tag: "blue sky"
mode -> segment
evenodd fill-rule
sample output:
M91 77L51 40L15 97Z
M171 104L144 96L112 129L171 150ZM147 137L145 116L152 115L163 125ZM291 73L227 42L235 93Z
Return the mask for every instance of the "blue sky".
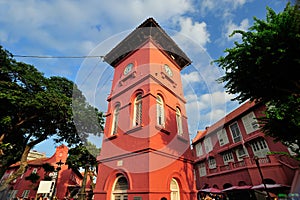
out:
M234 29L247 30L253 23L253 15L260 19L265 19L267 5L277 12L282 11L288 1L284 0L174 0L170 1L152 0L125 0L121 1L113 0L108 1L94 0L16 0L10 1L0 0L0 44L14 55L57 56L103 56L140 24L149 17L153 17L186 53L194 63L182 71L182 76L185 96L187 100L187 112L189 119L189 129L191 139L195 136L197 130L201 130L215 122L238 106L237 102L229 101L233 96L226 93L221 84L216 83L216 79L222 75L223 71L216 66L210 64L212 60L224 55L223 49L233 47L233 42L241 39L237 36L231 38L227 37ZM47 76L63 76L76 82L84 92L89 101L102 111L106 112L106 98L109 93L113 70L107 63L102 62L100 58L72 59L50 58L32 58L14 57L19 61L23 61L36 67ZM36 147L37 151L46 152L49 157L54 151L53 142L46 142ZM93 138L93 143L100 144L100 138Z

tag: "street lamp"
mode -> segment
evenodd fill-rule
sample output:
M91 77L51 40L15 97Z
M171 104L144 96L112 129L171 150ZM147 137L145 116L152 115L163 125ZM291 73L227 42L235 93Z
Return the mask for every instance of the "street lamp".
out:
M271 200L271 197L268 191L267 190L267 189L263 176L260 166L259 161L259 157L258 156L254 156L254 160L256 164L259 171L260 176L262 180L263 186L264 184L265 192L266 190L268 200Z
M54 187L54 191L52 192L51 199L52 200L54 199L54 196L57 192L57 182L60 169L61 171L61 166L64 164L61 160L55 164L57 165L57 166L55 170L54 171L54 180L55 178Z

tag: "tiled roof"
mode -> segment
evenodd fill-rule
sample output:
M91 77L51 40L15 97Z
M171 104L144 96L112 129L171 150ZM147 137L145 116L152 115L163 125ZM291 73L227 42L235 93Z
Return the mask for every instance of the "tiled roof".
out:
M198 141L198 140L211 133L218 129L223 128L225 125L226 124L231 122L239 116L244 113L257 104L254 102L247 101L247 102L243 104L237 108L221 119L214 124L203 131L198 131L196 136L193 140L192 143L194 143Z
M30 160L27 161L28 165L43 165L46 161L47 160L50 158L38 158L40 159ZM11 167L15 167L20 165L20 161L10 166Z
M194 143L200 139L204 137L202 136L205 136L207 132L207 130L203 130L201 131L197 131L197 135L196 136L192 141L192 143Z

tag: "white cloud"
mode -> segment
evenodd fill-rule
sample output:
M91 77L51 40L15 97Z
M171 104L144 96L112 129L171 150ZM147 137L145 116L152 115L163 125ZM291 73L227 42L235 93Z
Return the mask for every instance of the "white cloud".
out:
M196 44L197 44L203 47L209 42L210 42L210 34L207 29L207 26L205 22L192 22L194 21L190 18L188 18L180 17L179 20L180 30L179 34L181 34L187 36L196 42Z
M234 95L226 93L227 92L225 92L218 91L210 94L204 94L201 96L200 97L200 102L202 102L207 105L211 105L211 107L216 107L225 106L226 103L231 100L234 96Z
M245 3L253 1L251 0L217 0L219 1L211 0L202 0L199 7L199 10L202 16L204 16L209 12L213 12L214 15L225 17L231 16L234 11L238 8L242 7Z
M3 30L2 36L2 40L7 39L3 37L9 33L10 37L15 38L17 43L24 40L29 41L34 45L62 52L65 54L70 53L84 54L88 53L86 48L80 48L87 43L82 41L88 40L92 43L98 42L112 35L122 31L135 28L140 23L148 17L153 16L161 23L175 16L179 16L188 11L193 9L191 1L185 0L174 0L171 5L169 2L156 0L139 0L131 1L133 0L116 1L118 0L104 1L93 0L87 2L83 0L73 1L65 1L55 0L50 2L46 1L29 0L27 1L14 1L5 3L1 2L1 16L0 23Z
M187 101L186 108L188 117L189 125L189 129L192 134L195 134L198 129L203 129L207 126L211 126L214 123L222 118L234 107L236 107L236 102L232 105L231 99L235 96L222 91L217 91L217 92L202 94L189 94L185 96Z
M203 121L205 121L210 122L206 125L208 126L211 126L213 124L217 121L224 117L226 114L226 110L224 109L215 109L211 110L211 111L207 113L202 116Z
M14 54L27 55L75 56L88 55L97 45L111 37L124 32L129 33L141 23L149 17L154 17L164 29L172 18L177 18L185 13L193 10L192 0L173 0L172 3L166 1L154 0L128 0L120 1L114 0L106 1L92 0L88 1L82 0L73 1L69 0L64 1L56 0L50 1L28 0L22 1L0 1L0 41L2 46ZM20 61L30 62L46 74L67 76L69 78L74 79L76 75L76 71L80 64L80 60L74 61L61 59L53 61L32 60L20 58ZM104 55L113 48L114 43L110 44L106 43L106 51L100 52ZM127 35L123 34L122 40Z
M231 21L228 22L225 26L226 31L225 36L228 40L233 40L241 38L241 35L240 34L236 34L230 37L228 36L232 34L234 30L238 30L247 31L247 30L249 27L249 20L247 19L243 19L240 23L239 25L235 24Z
M200 82L201 80L200 74L196 71L192 71L192 72L186 74L182 74L182 78L189 81L189 83Z
M238 7L242 7L247 1L249 2L253 0L221 0L222 4L224 5L228 5L228 6L232 8L230 9L237 9Z

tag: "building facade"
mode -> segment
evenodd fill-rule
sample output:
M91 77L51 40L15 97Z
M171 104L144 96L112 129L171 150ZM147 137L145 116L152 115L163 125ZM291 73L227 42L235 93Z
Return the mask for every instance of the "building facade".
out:
M273 138L264 135L259 129L259 125L256 119L262 116L265 109L265 105L247 102L242 105L211 126L206 128L204 131L199 131L192 144L195 156L195 168L197 180L197 189L201 189L209 187L224 189L232 186L255 185L263 184L255 159L257 159L262 172L265 183L275 184L276 183L291 186L296 171L299 165L296 161L284 155L269 154L269 152L282 152L291 153L284 145L279 142L275 143Z
M33 150L31 150L33 151L30 151L28 155L27 160L34 160L40 158L46 158L46 153L42 152L44 153L40 152L37 151Z
M32 160L28 160L28 167L25 173L18 178L11 182L7 192L5 192L5 197L3 193L1 199L26 198L31 200L37 198L37 191L41 180L45 179L45 176L52 177L52 180L56 181L56 185L53 185L54 195L57 199L61 200L65 197L69 196L73 189L81 186L82 176L79 171L75 171L71 169L68 169L68 165L64 165L68 155L68 149L65 145L61 145L56 148L56 152L49 158L39 158ZM42 166L47 163L55 167L55 170L61 164L60 169L58 172L57 180L54 176L56 172L50 172L50 174L47 174ZM19 162L9 167L9 168L1 179L0 183L9 177L9 175L16 171L19 167ZM26 178L32 174L36 174L40 177L34 184L31 180L26 180ZM50 197L45 194L44 194L43 197Z
M150 18L144 22L105 56L104 60L114 68L114 75L111 92L108 98L108 108L101 152L99 157L98 176L94 193L94 199L111 200L125 200L129 199L140 200L165 199L178 200L188 200L195 199L196 195L194 182L192 153L190 147L184 96L181 81L180 71L190 63L189 59L174 42L161 28L154 19Z

